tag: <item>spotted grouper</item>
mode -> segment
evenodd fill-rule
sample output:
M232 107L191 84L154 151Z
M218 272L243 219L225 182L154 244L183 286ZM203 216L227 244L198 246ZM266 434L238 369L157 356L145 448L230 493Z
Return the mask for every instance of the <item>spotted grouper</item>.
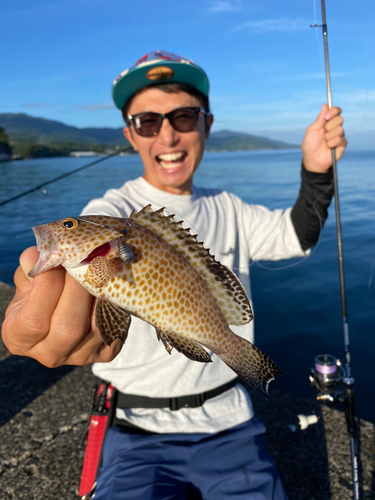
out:
M129 218L117 218L105 216L82 216L63 219L33 228L40 254L39 259L29 275L33 277L62 264L70 275L96 297L96 324L105 343L109 346L117 337L125 343L132 315L140 318L155 327L157 336L169 353L174 348L192 360L203 362L212 361L208 351L212 351L238 375L252 387L260 390L268 395L268 386L275 374L281 374L277 365L250 342L233 333L228 325L244 325L253 319L250 303L243 287L233 272L218 262L188 229L183 228L182 222L176 222L173 215L165 217L163 208L154 212L149 205L137 213L133 211Z

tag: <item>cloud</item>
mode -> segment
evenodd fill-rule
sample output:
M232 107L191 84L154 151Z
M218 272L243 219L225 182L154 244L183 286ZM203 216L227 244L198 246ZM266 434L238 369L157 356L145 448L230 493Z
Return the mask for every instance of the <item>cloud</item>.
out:
M27 108L35 108L40 109L51 108L55 108L58 106L55 104L39 102L29 102L23 104L22 107Z
M211 2L209 7L208 8L209 11L214 13L231 12L238 12L242 10L241 0L234 0L230 1L226 0L216 0Z
M309 28L309 22L303 19L291 19L282 18L278 19L267 19L256 21L252 21L244 23L235 27L230 32L235 33L242 31L249 31L253 33L258 33L281 32L288 33L305 30Z
M271 77L278 81L300 81L325 80L326 76L324 72L320 72L296 73L285 74L281 74ZM332 78L343 78L347 76L347 73L343 72L332 72L331 75Z
M350 92L337 92L335 101L339 99L347 101L349 103L371 103L375 102L375 90L369 89L355 89Z
M81 104L70 105L69 108L74 109L78 109L87 112L103 111L108 110L114 110L115 108L114 104L108 103L92 103L94 104L79 105Z

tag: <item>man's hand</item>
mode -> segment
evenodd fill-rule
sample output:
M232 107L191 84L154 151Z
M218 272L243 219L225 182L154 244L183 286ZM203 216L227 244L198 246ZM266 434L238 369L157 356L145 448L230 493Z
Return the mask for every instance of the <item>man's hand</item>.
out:
M307 128L302 144L303 162L304 167L309 171L319 173L325 173L332 165L332 155L331 150L336 147L336 159L338 160L343 156L347 143L342 125L343 121L341 114L342 110L337 107L328 108L327 104L324 104L320 113L314 123Z
M37 262L39 253L34 246L25 250L20 257L20 265L16 271L14 279L16 287L16 294L8 307L2 329L2 336L4 343L12 354L32 357L47 367L55 367L63 365L82 365L97 362L109 362L120 352L122 345L121 341L117 340L109 347L104 344L95 325L94 313L95 299L83 287L67 274L64 268L57 268L37 276L33 279L29 278L27 274Z

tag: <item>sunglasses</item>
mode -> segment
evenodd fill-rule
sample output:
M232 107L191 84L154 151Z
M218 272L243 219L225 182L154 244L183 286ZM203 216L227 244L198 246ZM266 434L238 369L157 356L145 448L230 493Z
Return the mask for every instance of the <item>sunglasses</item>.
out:
M179 108L165 114L161 114L153 112L146 112L127 116L127 125L132 124L137 134L143 137L149 137L156 136L159 132L164 118L167 118L172 127L178 132L189 132L195 130L198 122L198 116L200 112L206 116L210 115L203 108L197 107L187 107L185 108Z

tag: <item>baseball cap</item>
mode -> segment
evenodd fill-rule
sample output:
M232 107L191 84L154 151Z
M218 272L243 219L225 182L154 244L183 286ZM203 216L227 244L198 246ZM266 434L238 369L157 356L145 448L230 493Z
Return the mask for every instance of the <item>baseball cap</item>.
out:
M151 84L175 82L187 84L195 88L207 96L209 91L209 83L207 75L200 67L196 65L190 60L166 51L157 50L149 53L142 57L132 66L124 71L114 80L112 88L112 97L116 107L122 110L128 99L137 91L146 86Z

